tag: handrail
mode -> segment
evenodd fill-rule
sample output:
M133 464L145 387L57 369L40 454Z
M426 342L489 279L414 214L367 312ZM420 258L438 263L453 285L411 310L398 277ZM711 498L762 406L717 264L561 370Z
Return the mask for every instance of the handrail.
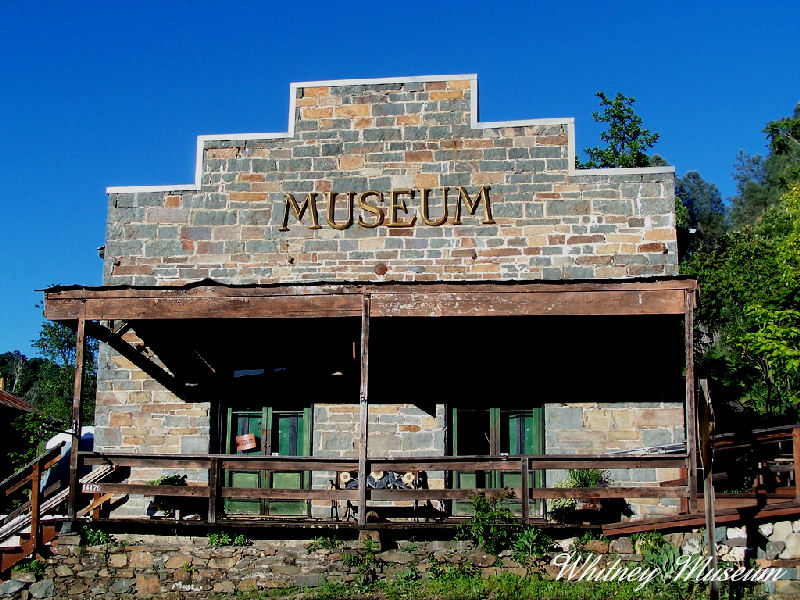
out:
M147 485L140 483L94 483L83 485L83 492L95 493L140 494L146 496L162 496L207 498L209 502L209 522L215 522L218 498L240 498L282 500L342 500L363 502L367 499L379 501L392 500L453 500L468 499L472 494L501 492L494 488L398 489L366 489L362 495L358 489L308 489L238 488L224 485L220 474L223 469L238 471L306 472L310 471L355 472L358 468L358 458L299 457L211 454L171 455L81 452L78 458L85 464L109 464L132 467L143 466L176 469L193 469L208 470L208 483L191 483L185 486L165 485ZM530 501L538 499L567 498L585 499L654 497L689 498L689 488L684 485L669 486L643 485L613 486L593 488L529 488L531 471L573 468L687 468L689 457L686 453L667 455L503 455L437 456L381 458L366 458L367 471L424 471L463 472L490 471L521 474L521 487L509 490L522 504L523 521L528 519Z
M31 470L34 464L43 462L47 463L57 455L60 456L61 448L67 443L63 441L57 445L38 456L9 476L0 483L0 493L7 494L14 490L5 491L6 487L10 487L18 482L18 479L26 480L25 470Z

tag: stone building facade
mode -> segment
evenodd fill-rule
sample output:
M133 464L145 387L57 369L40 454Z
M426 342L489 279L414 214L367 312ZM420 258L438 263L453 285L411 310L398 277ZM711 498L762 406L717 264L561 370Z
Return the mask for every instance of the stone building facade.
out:
M479 122L476 76L446 76L402 79L292 83L287 133L205 136L198 139L196 179L192 185L108 188L108 218L103 285L159 286L180 285L207 279L227 285L353 281L374 282L624 280L678 275L674 206L674 168L576 170L573 119L552 119L489 123ZM594 453L683 441L684 421L680 365L663 352L641 357L647 338L625 321L597 323L577 320L554 325L548 348L532 344L530 352L555 368L553 348L557 348L563 393L528 401L540 410L543 451L549 453ZM101 351L96 410L96 450L185 454L215 452L225 445L225 414L217 401L183 401L105 345ZM390 457L443 455L454 450L454 403L443 390L435 397L384 402L374 394L370 410L370 452ZM311 456L356 456L358 412L357 397L352 402L312 400L306 418ZM658 374L657 383L621 391L613 380L635 369ZM676 477L675 472L615 472L618 482L652 482ZM584 384L570 391L570 374L585 367L596 377L598 392ZM652 505L636 500L639 512L675 512L668 499ZM511 324L498 340L514 353L518 324ZM514 395L526 384L507 377L503 393ZM141 514L142 507L131 501L119 514ZM135 476L143 482L160 474L143 468ZM324 487L329 476L320 473L311 485ZM526 324L533 340L541 322ZM520 373L531 366L520 358L515 367ZM538 380L540 390L560 387ZM135 328L125 334L135 344Z

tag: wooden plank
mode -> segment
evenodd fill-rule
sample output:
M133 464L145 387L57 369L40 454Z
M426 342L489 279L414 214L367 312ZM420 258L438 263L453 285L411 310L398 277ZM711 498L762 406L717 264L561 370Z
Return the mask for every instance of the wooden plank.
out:
M349 500L354 501L358 499L359 490L355 489L348 490L334 489L288 489L266 488L253 488L221 487L220 496L224 498L246 498L251 499L260 498L276 500Z
M359 477L358 500L358 524L362 529L366 524L367 465L368 445L368 385L369 365L368 360L369 338L369 328L371 305L371 297L365 294L362 299L361 326L361 351L360 374L360 405L359 428L360 433L359 442L358 473Z
M220 460L217 458L212 458L208 471L209 493L208 518L209 523L215 523L217 514L217 499L219 495L220 479Z
M792 432L793 454L794 476L794 482L797 500L800 501L800 427L795 427Z
M68 518L73 521L76 517L77 505L79 490L78 471L78 455L80 448L81 432L82 392L82 385L84 366L85 319L82 312L77 324L76 341L76 352L73 397L71 427L72 425L72 444L70 454L70 483L67 510Z
M616 486L605 488L535 488L531 490L531 498L573 498L580 499L603 498L679 498L688 496L688 491L687 487L664 488L656 486Z
M301 461L293 460L286 460L265 458L260 460L250 461L226 460L220 459L222 468L240 471L266 471L297 472L321 470L328 471L332 470L339 471L357 471L358 467L357 461L332 463L310 458Z
M522 499L522 519L523 523L527 523L529 516L529 502L530 498L529 489L529 464L528 459L524 458L520 460Z
M326 295L310 296L279 296L246 298L238 297L195 297L187 296L152 298L89 298L84 301L73 300L53 301L46 305L46 318L57 321L74 320L77 311L84 310L87 319L98 320L185 319L281 318L300 317L330 317L357 316L361 313L358 296Z
M685 300L685 384L686 388L685 403L685 420L687 447L689 455L688 473L687 471L689 493L688 502L689 513L696 513L698 509L697 488L697 441L696 437L697 427L696 410L693 341L694 343L694 293L686 293Z
M106 502L114 497L114 493L107 493L102 495L95 494L95 497L91 503L79 511L78 510L77 516L78 518L82 517L90 512L94 513L95 510L99 510L100 506ZM93 519L97 519L99 517L93 515Z
M359 316L361 295L373 295L372 316L500 316L523 315L611 315L684 314L684 291L696 289L692 281L681 281L671 286L635 282L631 285L605 283L573 285L538 285L534 284L500 285L480 284L425 286L411 284L388 286L340 286L304 289L290 286L286 289L276 288L238 289L219 286L193 289L137 290L75 290L45 293L45 315L49 320L77 320L81 314L92 320L115 320L211 318L281 318L290 317Z
M137 467L148 467L181 468L191 469L196 468L208 468L210 464L210 458L200 458L189 455L185 458L160 458L156 455L102 455L90 456L82 454L83 462L87 465L105 465L112 464L118 467L128 466Z
M152 298L189 297L237 297L242 298L282 296L327 295L355 295L359 300L363 294L377 295L383 293L391 294L424 292L502 292L551 293L590 291L610 291L697 290L697 282L691 278L670 278L666 279L577 281L537 281L467 282L463 281L449 282L432 282L340 283L311 283L305 284L285 283L244 286L232 286L221 284L183 286L135 287L122 286L86 287L44 290L46 301L68 300Z
M701 379L699 383L703 393L703 397L700 414L700 454L703 465L704 502L706 547L711 559L710 571L717 571L717 557L715 535L716 526L715 517L711 436L713 423L711 417L711 403L707 379ZM719 583L713 578L710 587L710 600L718 600L719 594Z
M157 496L194 497L209 497L209 486L185 486L163 485L132 484L118 483L92 483L84 485L83 489L85 493L137 494L149 497Z
M40 499L40 462L35 462L32 468L30 506L31 504L30 519L30 537L32 548L35 550L39 545L39 530L41 510Z
M498 291L493 293L457 292L420 292L405 294L376 293L374 297L374 317L400 316L433 317L450 316L529 316L552 315L556 316L579 315L647 315L680 314L684 313L683 290L645 290L625 291L600 291L584 292L564 291L550 294Z

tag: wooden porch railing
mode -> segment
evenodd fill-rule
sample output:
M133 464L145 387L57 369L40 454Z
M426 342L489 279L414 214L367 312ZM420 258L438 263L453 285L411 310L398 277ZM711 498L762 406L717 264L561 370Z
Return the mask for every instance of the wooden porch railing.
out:
M208 498L208 523L215 523L220 515L219 500L225 498L248 499L342 501L356 502L360 515L368 510L367 501L463 500L476 493L498 491L490 488L430 489L367 489L361 495L358 489L279 489L233 487L224 485L223 471L314 472L359 472L359 459L341 459L306 457L277 457L230 455L149 455L80 453L80 462L89 465L113 465L117 467L156 467L173 470L204 470L208 481L187 486L122 483L96 483L83 485L82 492L89 493L137 494L147 496L164 496ZM531 500L559 498L689 498L689 487L685 485L614 486L593 488L536 488L528 486L534 471L582 468L613 469L670 468L688 468L688 454L632 456L596 455L548 455L488 457L484 456L373 458L366 459L366 471L406 472L415 471L454 473L487 472L520 473L520 487L508 490L521 504L521 519L526 522L530 517Z
M5 570L26 556L37 551L41 543L46 543L53 535L43 534L41 519L44 510L50 505L61 490L61 486L58 482L41 491L41 479L44 472L60 460L63 443L57 446L45 452L0 483L0 494L6 503L14 494L18 497L26 491L28 492L28 499L22 502L0 521L0 542L4 542L11 536L21 536L19 546L7 546L0 548L0 570Z

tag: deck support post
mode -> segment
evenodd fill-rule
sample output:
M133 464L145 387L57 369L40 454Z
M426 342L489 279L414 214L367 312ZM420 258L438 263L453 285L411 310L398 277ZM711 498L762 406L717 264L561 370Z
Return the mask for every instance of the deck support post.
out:
M78 455L80 448L81 433L82 389L84 366L85 318L81 317L77 323L76 348L74 385L72 412L72 442L70 454L70 471L69 492L67 510L67 515L70 521L76 520L79 489L78 466Z
M688 460L687 482L688 486L688 505L689 513L693 514L698 512L697 475L697 428L694 367L694 318L695 296L694 291L686 291L685 327L685 426Z
M358 471L359 484L358 489L358 528L364 528L366 524L367 470L367 457L368 447L367 443L368 427L368 350L370 306L370 295L364 294L362 302L361 329L360 404L360 413Z
M713 426L712 414L712 408L707 379L700 379L699 383L703 394L703 402L701 406L699 431L704 483L704 497L706 542L711 560L711 571L717 571L717 558L715 536L715 515L712 460L713 456L713 450L711 438ZM710 600L719 600L719 582L713 578L710 584Z
M40 499L41 462L39 458L32 466L31 481L30 512L31 516L30 525L31 544L35 554L38 550L40 541L39 535L41 510Z
M521 472L522 516L522 520L523 524L527 524L529 519L529 505L530 501L529 478L529 458L526 456L521 459Z
M210 459L210 464L208 474L209 495L208 516L208 521L211 525L216 523L217 509L217 502L219 495L220 468L219 467L219 459L215 457Z

